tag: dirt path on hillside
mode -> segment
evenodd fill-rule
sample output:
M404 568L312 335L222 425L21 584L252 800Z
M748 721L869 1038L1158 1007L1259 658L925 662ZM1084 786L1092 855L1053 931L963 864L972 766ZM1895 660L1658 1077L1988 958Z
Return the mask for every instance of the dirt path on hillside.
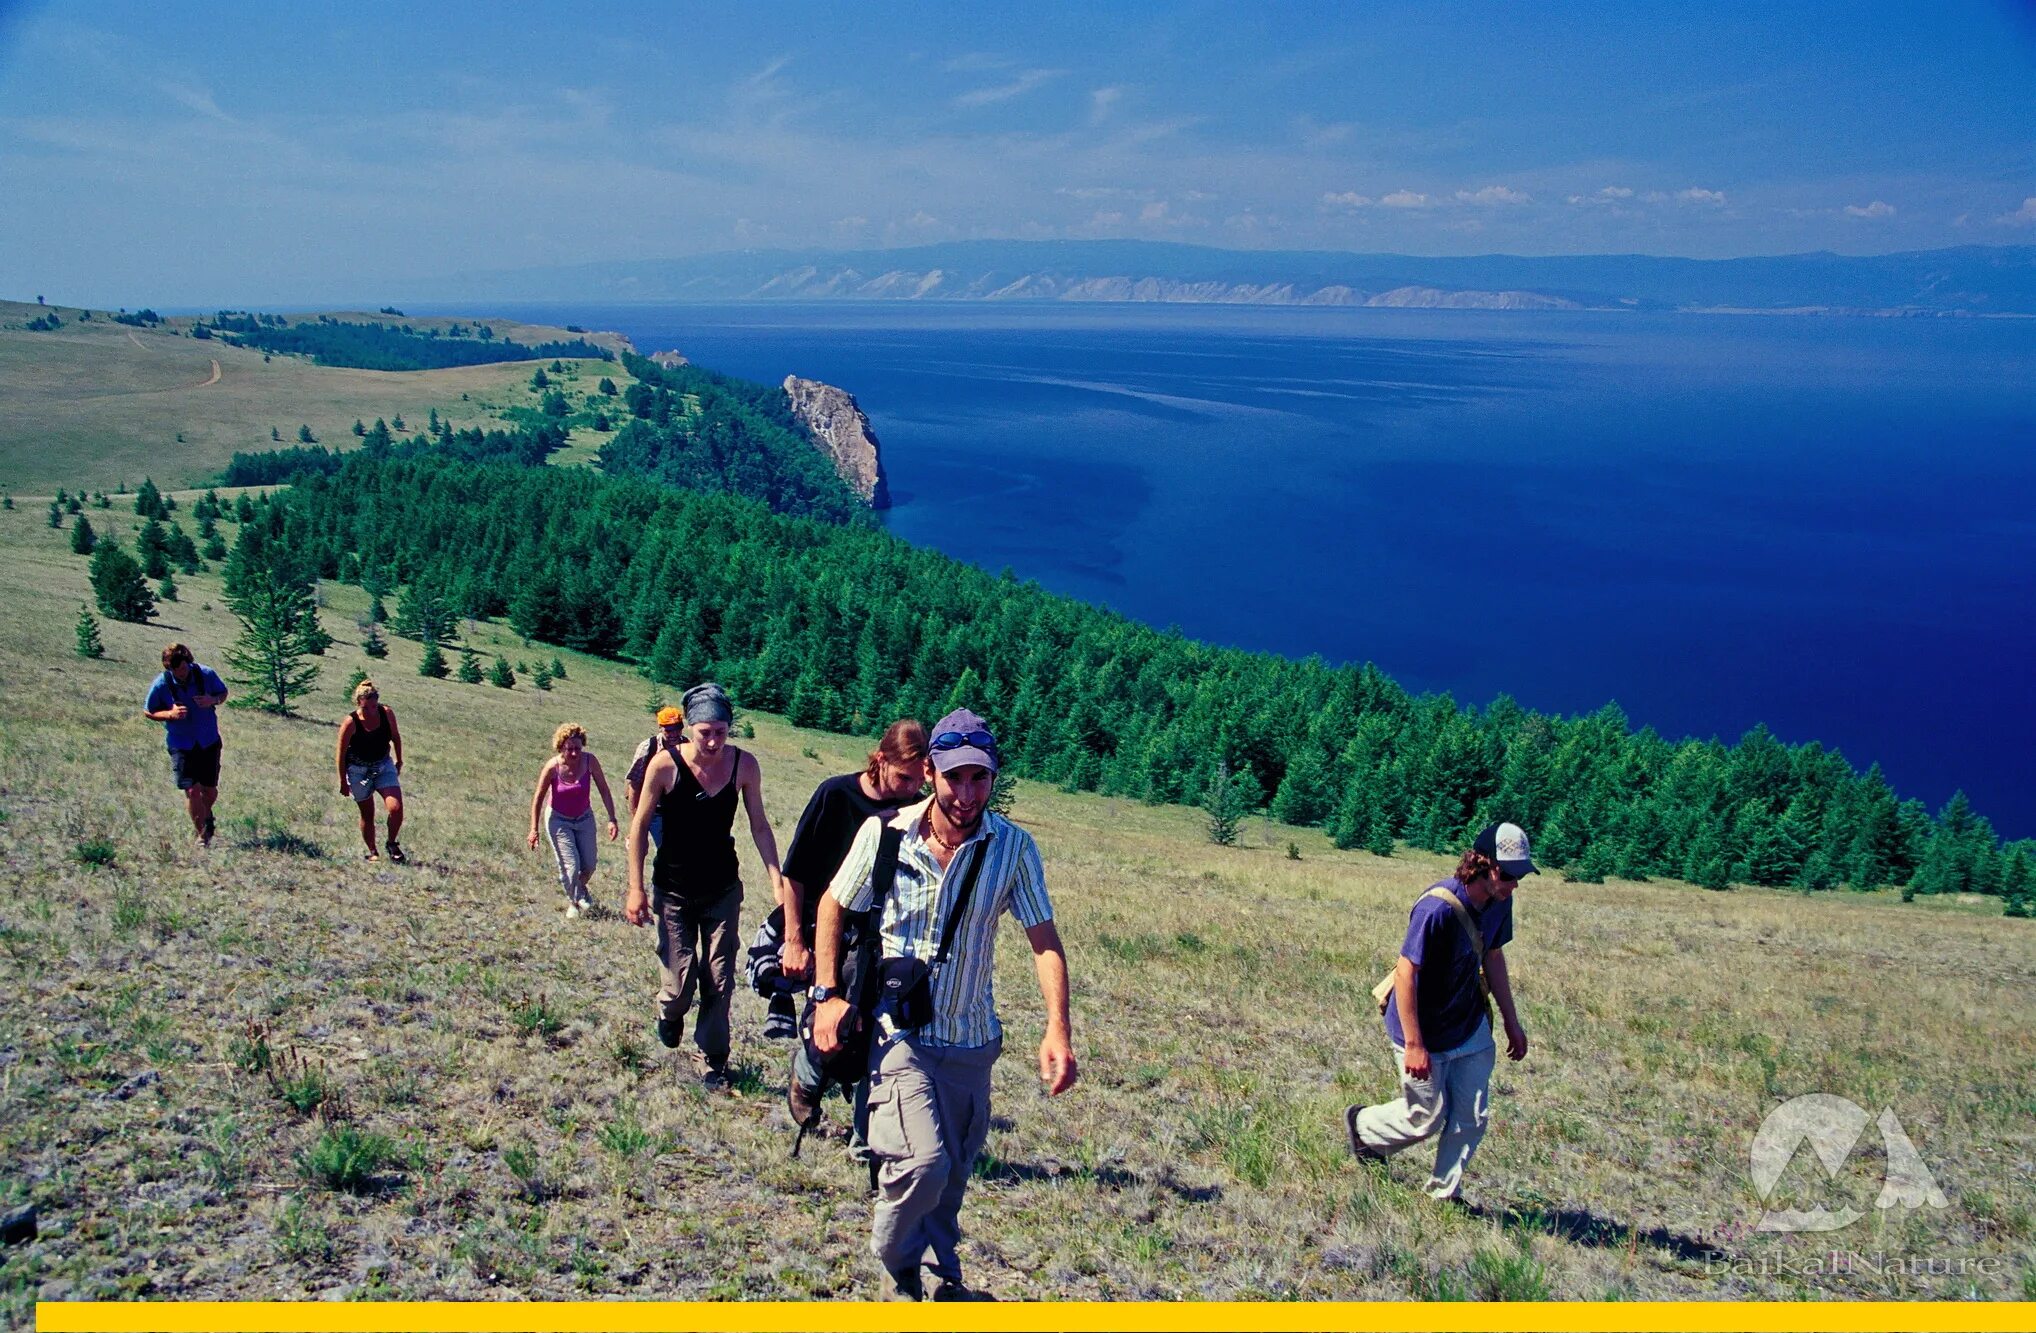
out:
M211 372L209 378L196 387L208 387L219 382L222 377L222 369L220 361L214 357L211 361Z
M146 351L150 350L146 345L142 343L133 331L129 330L124 333L130 342L139 349Z

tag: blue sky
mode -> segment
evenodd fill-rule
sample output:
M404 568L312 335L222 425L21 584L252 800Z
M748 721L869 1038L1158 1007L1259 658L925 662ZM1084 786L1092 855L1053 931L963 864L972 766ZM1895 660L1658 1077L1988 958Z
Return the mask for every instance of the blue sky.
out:
M1425 254L1642 252L1710 257L1823 249L1856 253L2036 239L2036 12L2026 5L1011 5L522 7L472 4L308 6L22 5L0 0L0 295L118 303L249 302L399 289L402 279L472 269L680 255L747 247L880 246L977 237L1136 237L1244 248L1326 248Z

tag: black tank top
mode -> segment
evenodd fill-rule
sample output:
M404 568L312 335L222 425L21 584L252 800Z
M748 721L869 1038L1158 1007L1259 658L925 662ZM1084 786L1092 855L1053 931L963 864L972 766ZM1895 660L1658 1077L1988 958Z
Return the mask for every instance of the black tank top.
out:
M663 894L698 900L711 899L738 882L739 873L732 830L738 797L738 781L742 752L730 746L731 766L728 779L717 793L708 796L681 755L673 754L678 774L671 790L659 801L658 812L663 823L658 853L653 870L653 884Z
M354 724L348 743L348 762L353 765L366 765L376 763L390 755L390 730L387 713L383 712L381 727L371 730L367 729L356 711L350 714Z

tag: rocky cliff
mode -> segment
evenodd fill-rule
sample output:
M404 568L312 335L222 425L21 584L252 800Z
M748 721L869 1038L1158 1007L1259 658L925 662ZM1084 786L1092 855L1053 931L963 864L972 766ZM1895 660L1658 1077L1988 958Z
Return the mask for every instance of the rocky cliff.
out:
M831 460L838 474L874 509L887 508L890 503L877 440L866 416L849 393L833 386L789 375L782 384L794 416Z

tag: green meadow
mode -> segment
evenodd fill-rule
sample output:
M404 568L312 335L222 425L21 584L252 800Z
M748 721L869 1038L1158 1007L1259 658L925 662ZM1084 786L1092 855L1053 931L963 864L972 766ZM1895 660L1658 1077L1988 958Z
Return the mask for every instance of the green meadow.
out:
M72 652L87 566L43 512L55 486L194 477L304 420L331 443L353 422L469 401L528 407L528 365L402 375L320 370L165 334L67 322L58 332L0 337L0 374L42 396L8 416L0 456L18 508L0 514L0 992L0 1206L37 1205L41 1238L0 1252L0 1312L24 1326L37 1298L820 1298L876 1295L863 1181L837 1139L812 1140L796 1161L781 1096L787 1049L761 1039L762 1001L737 995L735 1095L708 1096L651 1034L651 937L620 920L621 848L603 844L596 918L568 922L548 857L524 848L531 786L559 722L581 721L614 779L649 722L650 686L627 667L521 641L503 624L462 627L486 660L567 665L551 692L420 678L417 643L393 639L385 662L360 655L363 593L325 583L322 622L337 641L298 717L230 710L217 844L195 848L141 697L172 637L217 667L235 631L214 569L186 578L151 626L102 622L103 660ZM994 1126L963 1215L970 1279L1002 1299L2036 1299L2036 922L2002 918L1995 900L1703 890L1675 882L1572 884L1551 873L1522 886L1509 962L1533 1052L1494 1075L1492 1125L1457 1208L1424 1199L1425 1153L1360 1166L1344 1150L1342 1108L1391 1096L1397 1083L1367 991L1395 954L1411 901L1449 867L1429 853L1337 851L1321 832L1249 820L1239 847L1212 846L1201 813L1019 784L1014 815L1038 838L1071 963L1080 1086L1052 1101L1036 1085L1039 1000L1020 933L1004 933L996 983L1008 1029ZM1766 1204L1861 1208L1865 1219L1826 1235L1764 1233L1748 1150L1764 1116L1784 1099L1818 1091L1896 1113L1949 1206L1876 1210L1886 1162L1872 1129L1833 1179L1801 1151ZM356 666L376 676L407 738L408 868L361 862L352 806L335 791L334 732ZM863 742L746 713L781 847L813 783L859 765ZM25 338L73 340L65 364L104 354L105 385L42 374ZM753 850L741 839L749 929L769 905ZM130 503L87 516L133 545Z
M148 475L163 485L196 485L218 474L235 452L294 446L302 425L325 447L351 448L354 421L403 420L409 432L422 432L433 410L456 428L496 426L510 410L538 406L528 381L538 362L511 362L423 371L393 372L333 368L190 336L195 319L173 318L146 329L122 326L101 309L82 321L79 308L0 302L0 490L47 495L61 489L133 487ZM498 320L490 326L500 338L532 344L581 336L561 329ZM573 362L571 386L590 392L601 374L628 383L619 363ZM335 312L333 318L351 322L384 322L445 331L458 321ZM590 460L601 437L581 430L572 460ZM53 313L62 323L54 330L30 331L28 322ZM615 335L587 335L620 347Z

